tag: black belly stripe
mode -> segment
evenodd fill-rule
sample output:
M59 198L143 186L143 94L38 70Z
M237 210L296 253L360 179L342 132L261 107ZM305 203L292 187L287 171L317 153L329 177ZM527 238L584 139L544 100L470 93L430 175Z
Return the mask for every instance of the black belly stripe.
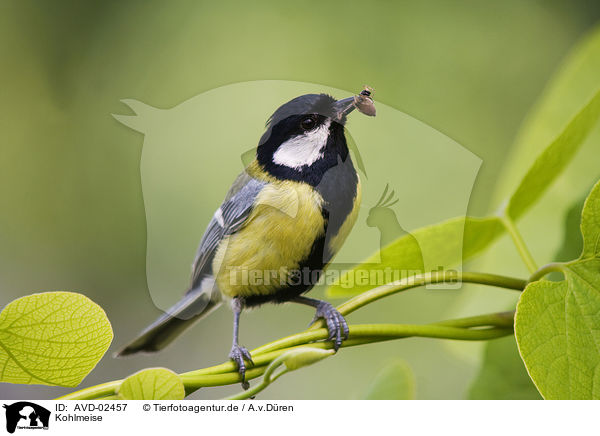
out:
M282 303L290 300L310 290L318 281L325 265L322 260L325 238L324 236L314 242L309 256L299 265L298 272L300 274L299 279L293 277L288 286L278 289L275 293L266 295L253 295L245 297L244 301L244 305L249 307L261 305L267 302Z

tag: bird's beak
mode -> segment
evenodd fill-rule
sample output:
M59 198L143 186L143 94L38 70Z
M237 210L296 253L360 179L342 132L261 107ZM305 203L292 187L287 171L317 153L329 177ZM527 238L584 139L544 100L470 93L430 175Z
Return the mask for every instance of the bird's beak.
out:
M338 120L342 120L350 113L356 108L355 103L355 97L350 97L336 101L335 106L334 104L335 115Z

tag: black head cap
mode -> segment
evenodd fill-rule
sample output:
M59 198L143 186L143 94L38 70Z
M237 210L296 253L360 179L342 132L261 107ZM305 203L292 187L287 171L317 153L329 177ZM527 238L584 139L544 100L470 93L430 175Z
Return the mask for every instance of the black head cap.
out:
M267 126L272 126L289 117L305 114L317 114L329 118L334 118L339 124L344 124L346 120L345 113L339 120L336 103L336 99L329 95L325 94L306 94L293 99L279 107L268 120Z

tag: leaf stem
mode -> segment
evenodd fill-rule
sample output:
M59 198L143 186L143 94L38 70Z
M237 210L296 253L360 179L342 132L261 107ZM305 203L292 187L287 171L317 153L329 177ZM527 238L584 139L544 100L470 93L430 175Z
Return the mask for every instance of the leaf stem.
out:
M56 400L67 400L69 399L86 400L96 399L102 397L110 396L116 394L119 387L124 380L116 380L87 388L56 398Z
M527 283L529 283L540 280L542 278L546 275L552 272L560 272L564 274L564 263L554 262L545 265L540 268L532 274Z
M387 296L417 287L432 284L447 282L459 282L474 283L505 288L515 290L522 291L526 285L526 280L486 273L470 272L446 271L435 271L429 273L414 275L370 290L357 295L341 305L337 308L342 315L347 315L364 306ZM318 328L324 326L324 322L320 320L308 329Z
M455 327L468 328L484 326L506 328L513 328L514 322L515 311L507 311L505 312L501 312L456 319L437 322L436 325L441 325Z
M535 273L538 269L537 265L530 252L513 220L505 214L500 216L500 219L504 225L511 237L516 247L518 252L528 269L531 274Z

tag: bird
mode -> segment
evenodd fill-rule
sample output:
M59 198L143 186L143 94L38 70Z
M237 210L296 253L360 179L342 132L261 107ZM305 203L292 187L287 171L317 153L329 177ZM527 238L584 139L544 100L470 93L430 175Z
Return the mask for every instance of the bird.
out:
M117 353L117 357L143 352L155 352L161 350L197 321L203 318L225 302L229 303L233 312L233 340L229 358L235 363L243 386L247 387L246 370L253 365L251 353L239 343L240 316L243 310L269 303L293 302L313 307L316 311L313 320L324 319L335 352L349 336L348 324L344 318L329 302L304 296L315 285L342 245L357 219L361 200L361 182L350 155L345 135L347 116L355 109L370 116L375 115L370 87L358 95L338 100L327 94L304 94L280 106L268 119L265 131L259 141L254 158L234 182L210 221L201 240L192 267L192 275L189 288L178 302L144 330L139 336Z

